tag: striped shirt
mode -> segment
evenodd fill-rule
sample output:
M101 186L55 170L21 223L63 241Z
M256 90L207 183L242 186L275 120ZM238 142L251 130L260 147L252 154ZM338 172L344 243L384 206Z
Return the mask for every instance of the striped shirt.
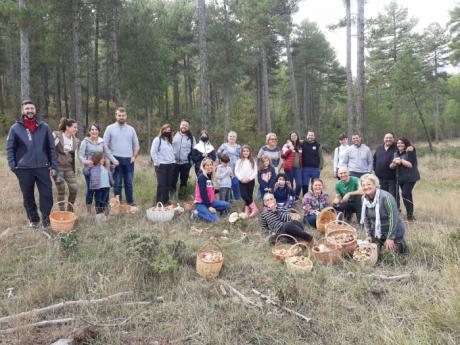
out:
M277 234L285 223L292 221L291 215L287 208L283 207L278 207L274 213L270 208L264 210L261 214L261 223L263 231L272 234Z

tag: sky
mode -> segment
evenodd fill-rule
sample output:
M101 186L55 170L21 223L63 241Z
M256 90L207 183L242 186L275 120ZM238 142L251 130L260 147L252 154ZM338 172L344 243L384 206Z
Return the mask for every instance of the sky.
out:
M327 25L338 23L340 19L345 16L345 8L342 0L301 0L299 6L299 10L294 17L294 23L299 24L305 19L317 23L336 52L337 58L344 67L346 63L346 28L331 31L327 29ZM456 5L460 6L460 0L437 0L433 1L425 0L396 0L399 6L408 7L408 13L410 17L418 18L419 21L415 29L420 32L431 23L438 22L443 26L449 21L449 10L453 9ZM366 0L365 9L365 18L375 17L380 13L384 12L384 6L393 0ZM356 61L353 59L356 54L356 27L352 27L352 34L352 66L355 71ZM351 7L352 15L356 14L357 6L357 0L351 0Z

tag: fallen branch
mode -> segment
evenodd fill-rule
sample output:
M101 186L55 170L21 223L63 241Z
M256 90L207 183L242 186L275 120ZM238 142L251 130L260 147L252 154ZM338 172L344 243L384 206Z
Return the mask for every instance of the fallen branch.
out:
M409 280L414 278L416 276L410 273L406 273L404 274L390 276L382 274L369 274L368 277L383 281L396 281Z
M55 311L58 310L65 309L77 306L84 306L88 305L99 304L123 297L132 294L132 292L122 292L106 297L98 299L86 300L66 301L45 307L32 310L0 318L0 323L4 323L21 318L26 317L33 315L37 315Z
M232 286L227 282L223 280L220 280L220 282L226 286L236 295L247 305L251 307L260 308L262 308L262 305L258 304L260 303L255 302L249 298L242 294L242 293Z
M0 334L4 335L5 334L9 334L25 329L34 327L41 328L59 325L63 325L71 323L75 321L75 318L63 318L65 319L47 320L38 322L21 326L12 328L9 328L4 330L0 330Z
M265 295L257 290L252 288L252 292L259 296L262 299L266 301L266 303L277 307L284 311L299 317L303 319L308 322L310 322L311 318L306 317L306 316L286 307L281 305L275 301L270 298L269 296Z

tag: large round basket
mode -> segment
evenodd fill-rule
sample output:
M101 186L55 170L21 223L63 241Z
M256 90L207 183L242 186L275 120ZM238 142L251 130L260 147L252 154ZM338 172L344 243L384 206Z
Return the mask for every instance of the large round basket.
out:
M52 231L58 233L64 232L64 233L73 231L77 218L76 214L73 212L74 208L73 204L67 201L61 201L54 204L52 209L50 213L50 226ZM62 205L60 204L64 205L56 209L57 206ZM69 206L72 211L69 211Z
M293 246L303 246L306 250L308 254L308 256L303 256L301 255L289 257L284 260L286 264L287 271L291 273L292 274L302 274L311 272L311 271L313 267L313 263L310 258L310 253L307 246L302 243L298 243Z
M358 232L357 229L348 223L344 221L338 220L334 220L329 222L325 225L325 230L326 235L330 232L337 230L347 230L351 232L354 232L357 236Z
M357 247L353 253L353 258L354 260L363 264L372 266L376 264L378 259L378 251L377 244L373 243L369 243L367 244L361 244Z
M292 208L290 209L289 210L291 217L291 219L297 221L302 222L302 215L295 209Z
M327 242L325 238L321 238L317 243L312 250L313 255L318 262L324 265L333 264L337 264L341 261L342 257L342 250L340 245Z
M317 230L321 233L325 233L326 231L326 225L331 222L336 220L337 218L337 214L336 210L332 207L327 207L323 209L322 209L317 216L316 221L316 226Z
M147 218L153 222L167 222L172 220L174 216L174 209L170 208L166 208L161 202L158 202L156 207L153 207L146 210L146 214Z
M301 251L301 247L295 245L298 243L296 239L294 237L287 234L281 234L276 237L274 248L272 250L273 257L279 260L283 260L289 257L298 255ZM294 241L294 244L284 243L280 240L284 238L288 238Z
M198 250L196 262L196 270L199 275L206 278L216 278L219 274L221 270L223 263L223 253L221 247L216 243L208 242Z
M357 230L347 223L343 222L340 224L334 225L339 222L334 221L326 225L327 230L326 233L326 239L328 243L332 243L341 245L343 254L352 254L357 247L357 239L358 235ZM335 228L330 227L330 224L335 226Z

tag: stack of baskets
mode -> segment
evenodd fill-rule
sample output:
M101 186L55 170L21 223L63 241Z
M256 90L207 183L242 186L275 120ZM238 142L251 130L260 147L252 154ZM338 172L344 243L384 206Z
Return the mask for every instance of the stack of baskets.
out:
M174 214L175 212L173 208L169 208L165 207L164 206L161 202L158 202L156 207L152 207L152 208L146 210L146 214L147 218L153 222L166 222L170 221L174 218Z
M52 209L50 213L50 226L52 231L58 233L64 233L73 231L77 218L75 213L73 204L67 201L61 201L54 204ZM55 210L56 206L60 205L64 205L59 207L59 210Z
M196 261L196 270L199 275L206 278L216 278L219 274L221 270L223 263L223 253L221 247L217 243L213 242L208 242L198 250Z

